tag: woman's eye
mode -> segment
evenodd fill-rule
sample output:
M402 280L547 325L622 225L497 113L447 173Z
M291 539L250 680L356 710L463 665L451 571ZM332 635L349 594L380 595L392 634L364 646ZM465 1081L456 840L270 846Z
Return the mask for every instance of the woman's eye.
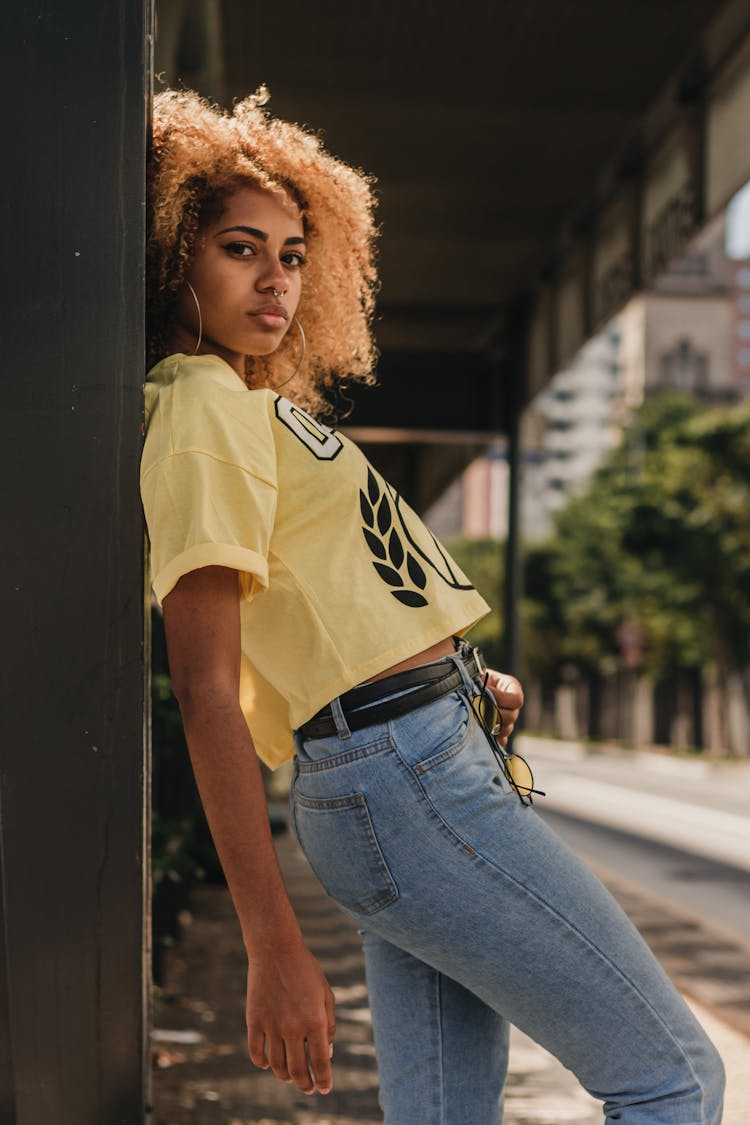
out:
M225 248L229 253L239 257L247 257L255 255L255 249L249 243L235 243L227 244Z
M305 263L305 256L297 252L292 252L282 257L285 264L290 265L296 268L301 268Z

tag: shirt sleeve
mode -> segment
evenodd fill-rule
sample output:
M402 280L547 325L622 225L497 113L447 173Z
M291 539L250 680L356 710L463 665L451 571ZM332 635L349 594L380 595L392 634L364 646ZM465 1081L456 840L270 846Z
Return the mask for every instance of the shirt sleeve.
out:
M141 493L151 546L151 570L153 590L159 605L184 573L209 565L222 565L238 570L241 575L241 593L249 600L268 585L268 549L275 515L277 491L275 484L256 475L247 469L202 451L185 451L171 454L152 466L141 480Z

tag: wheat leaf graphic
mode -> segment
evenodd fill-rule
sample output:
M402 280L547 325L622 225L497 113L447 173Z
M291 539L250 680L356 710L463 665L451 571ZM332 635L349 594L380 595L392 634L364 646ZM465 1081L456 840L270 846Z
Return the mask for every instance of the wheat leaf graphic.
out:
M400 568L404 559L404 550L395 528L393 528L389 537L388 552L391 562L396 569Z
M360 506L363 519L370 528L374 527L375 519L373 509L364 493L360 489Z
M411 552L407 552L407 569L412 582L420 589L424 589L426 585L426 574Z
M392 590L391 594L405 605L416 608L428 605L428 601L420 594L414 591L404 590Z
M402 578L398 572L383 564L377 563L372 563L376 570L383 580L392 586L402 587L404 583Z
M429 605L427 599L416 590L405 588L405 579L399 571L403 567L405 558L409 578L414 586L424 590L426 583L426 574L413 554L406 550L395 524L387 491L381 488L373 471L368 467L367 491L359 490L360 504L363 521L362 534L373 558L373 566L382 580L391 588L390 593L404 605L417 608Z
M369 548L374 555L379 558L385 560L386 556L386 550L385 546L377 536L363 527L362 530Z
M382 535L385 535L391 526L392 519L389 502L387 497L384 493L377 510L377 519L378 527Z

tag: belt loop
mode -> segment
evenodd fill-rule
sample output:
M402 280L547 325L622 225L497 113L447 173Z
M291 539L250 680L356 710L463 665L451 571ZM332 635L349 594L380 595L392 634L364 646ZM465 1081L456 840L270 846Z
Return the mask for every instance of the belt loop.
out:
M350 738L352 733L345 718L339 696L331 701L330 706L333 719L335 723L337 733L340 739L345 739Z
M461 676L464 685L472 697L476 695L478 686L472 679L465 665L464 661L470 657L472 652L476 652L477 660L479 666L478 651L466 641L461 640L459 647L456 653L448 655L447 659L451 661L457 668Z

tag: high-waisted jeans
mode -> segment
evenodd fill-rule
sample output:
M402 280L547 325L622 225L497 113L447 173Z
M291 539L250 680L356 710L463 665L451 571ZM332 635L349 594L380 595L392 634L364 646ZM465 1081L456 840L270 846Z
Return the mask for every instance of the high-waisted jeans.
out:
M634 1125L719 1125L725 1075L717 1052L624 913L589 870L498 775L497 765L469 702L475 689L463 670L464 687L408 714L350 733L337 699L332 703L339 733L323 739L302 739L298 733L292 801L293 822L300 845L325 889L357 924L363 936L385 1125L500 1125L503 1093L510 1022L559 1058L603 1104L606 1121Z

